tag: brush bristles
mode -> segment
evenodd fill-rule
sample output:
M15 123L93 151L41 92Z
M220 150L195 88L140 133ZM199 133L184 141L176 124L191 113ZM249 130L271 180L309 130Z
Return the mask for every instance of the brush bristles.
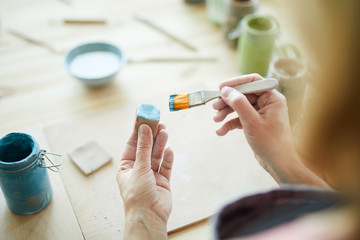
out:
M169 107L170 111L174 111L179 110L190 108L189 103L189 94L172 94L174 95L170 95L169 102Z

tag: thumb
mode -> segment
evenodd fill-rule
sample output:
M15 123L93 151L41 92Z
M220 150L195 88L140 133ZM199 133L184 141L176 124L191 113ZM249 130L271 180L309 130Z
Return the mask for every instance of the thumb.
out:
M139 169L140 168L150 169L151 163L151 156L153 144L153 139L151 130L149 126L145 124L143 124L139 127L138 134L138 138L136 154L136 158L135 162L134 167L135 168Z
M258 118L258 113L250 103L244 94L241 93L233 88L225 86L221 90L221 96L225 103L229 106L237 113L242 124L244 128L250 124L254 123Z

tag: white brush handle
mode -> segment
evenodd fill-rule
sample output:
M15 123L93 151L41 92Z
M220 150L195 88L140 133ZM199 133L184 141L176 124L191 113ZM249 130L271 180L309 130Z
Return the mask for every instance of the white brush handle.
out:
M278 81L274 78L267 78L262 80L246 83L235 87L233 88L244 94L257 93L262 92L269 91L278 87Z
M277 80L273 78L268 78L261 80L247 83L243 84L233 87L235 89L244 94L258 93L272 90L273 89L277 88L278 84ZM202 95L198 96L197 95L195 91L195 94L191 94L191 101L190 105L194 106L203 104L209 101L220 97L221 96L221 92L220 90L214 91L208 91L202 90Z

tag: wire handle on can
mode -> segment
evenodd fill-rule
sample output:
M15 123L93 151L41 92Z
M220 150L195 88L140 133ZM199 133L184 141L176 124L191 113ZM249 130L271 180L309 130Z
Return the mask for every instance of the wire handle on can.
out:
M63 156L61 154L51 153L53 152L48 152L45 150L40 150L40 153L38 159L38 166L43 168L47 168L52 171L54 172L58 172L60 171L59 166L61 166L63 160ZM50 155L55 156L60 158L60 159L59 163L56 163L56 164L47 156ZM47 166L46 167L45 159L45 158L53 165Z

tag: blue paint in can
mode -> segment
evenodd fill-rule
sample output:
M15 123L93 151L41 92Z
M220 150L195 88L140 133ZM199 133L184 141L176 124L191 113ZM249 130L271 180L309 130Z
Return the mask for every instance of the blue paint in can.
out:
M41 167L40 155L41 151L39 145L34 138L27 134L21 133L11 133L0 139L0 185L6 200L7 206L14 212L21 214L31 214L40 211L48 205L52 197L52 190L46 168Z

